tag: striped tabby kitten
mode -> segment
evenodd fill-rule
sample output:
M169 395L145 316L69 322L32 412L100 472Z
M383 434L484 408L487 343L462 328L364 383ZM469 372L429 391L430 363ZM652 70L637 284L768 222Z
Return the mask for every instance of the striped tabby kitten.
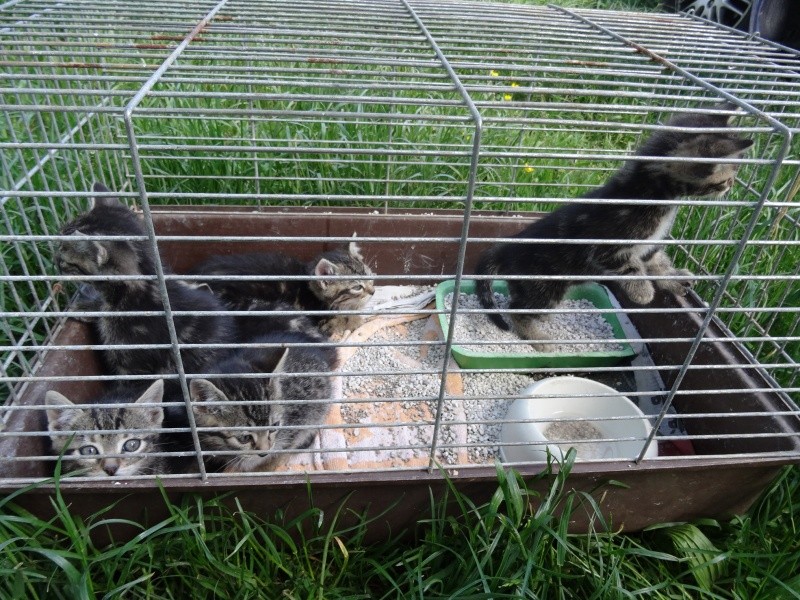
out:
M161 430L164 414L161 406L150 407L138 406L147 403L161 403L164 391L163 380L157 380L144 391L138 398L120 386L97 399L94 403L103 404L130 403L118 408L96 408L89 404L75 404L58 392L52 390L47 392L45 397L48 426L54 454L75 458L63 461L64 472L86 469L85 476L123 476L161 474L169 471L169 464L165 457L152 456L152 453L164 451L166 447L165 435ZM155 432L135 431L146 429L160 430Z
M331 347L295 346L288 348L241 348L219 364L214 370L219 376L191 380L190 389L197 426L204 428L222 428L216 431L199 431L202 449L213 454L205 456L209 469L227 472L242 472L271 470L285 459L284 450L300 450L310 447L317 433L316 427L326 419L332 394L330 374L337 366L336 349ZM266 333L267 324L250 342L269 344L307 344L327 341L307 317L292 317L288 327ZM274 326L282 327L289 323L282 318L271 320ZM322 375L284 376L291 373L326 373ZM270 305L253 307L258 310L270 310ZM272 307L281 310L290 309L285 304ZM257 374L257 377L234 377L242 374ZM279 427L299 427L299 429L283 429Z
M714 163L682 162L632 158L602 186L583 196L600 202L585 204L567 204L529 225L514 237L523 240L542 238L579 239L626 239L643 240L642 244L623 243L598 245L563 242L539 243L499 243L484 251L479 260L476 273L480 275L502 276L525 275L567 276L562 280L509 280L510 309L525 310L555 308L563 298L568 288L578 282L569 280L570 275L589 275L652 276L658 288L680 295L686 295L690 283L675 279L665 280L660 276L693 276L689 270L676 269L659 244L670 232L678 207L665 204L608 204L603 199L671 200L687 196L721 195L731 189L738 166L725 161L740 158L753 141L727 132L706 133L705 128L722 128L728 125L730 117L720 114L691 113L674 116L666 125L684 130L661 130L654 133L636 152L637 156L716 159ZM540 326L546 315L516 314L508 315L520 338L536 340L547 339ZM634 303L647 304L653 300L655 293L653 282L645 279L619 281L620 285ZM476 281L478 295L484 308L497 309L491 289L491 279ZM488 315L498 327L507 331L508 325L497 312ZM736 110L733 105L722 105L721 110ZM538 344L538 349L549 350L548 344Z
M145 236L145 230L139 218L115 197L95 197L91 210L65 225L60 235L71 236L70 240L61 242L56 252L56 263L61 273L69 275L156 275L156 259L148 240L89 240L87 236L95 235L118 236ZM101 311L112 311L116 314L90 320L101 343L106 345L151 344L168 344L170 340L167 322L164 316L127 316L131 311L164 311L157 280L115 280L93 281L91 287L84 286L80 291L81 307ZM172 311L209 311L209 314L175 316L174 321L179 342L187 344L221 344L233 341L235 327L231 318L223 314L224 308L216 297L207 289L168 279L167 291ZM170 348L142 348L138 349L103 349L101 355L107 371L116 374L176 374L176 365ZM219 358L227 349L198 347L181 349L182 363L187 374L205 372L205 367ZM101 194L109 191L102 184L95 184L94 191ZM167 383L170 395L177 386L177 379Z
M325 252L307 264L283 253L254 253L212 257L191 271L192 275L228 276L308 276L315 279L306 281L302 280L238 281L210 280L206 282L231 310L248 310L252 300L271 302L280 301L293 305L297 310L316 311L358 310L364 306L374 292L373 280L374 274L365 263L356 242L351 242L346 249L339 249ZM363 321L359 315L316 315L310 317L327 334L355 329ZM340 279L332 279L328 277L347 277Z

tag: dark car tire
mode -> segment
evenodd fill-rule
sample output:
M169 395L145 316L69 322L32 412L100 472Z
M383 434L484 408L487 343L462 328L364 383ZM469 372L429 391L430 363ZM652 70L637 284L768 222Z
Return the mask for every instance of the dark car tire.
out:
M662 0L662 6L665 11L672 12L686 12L731 27L747 31L751 22L752 7L758 0Z
M800 11L796 0L761 0L756 3L755 9L751 11L750 25L749 29L751 33L757 33L765 38L790 47L800 49Z

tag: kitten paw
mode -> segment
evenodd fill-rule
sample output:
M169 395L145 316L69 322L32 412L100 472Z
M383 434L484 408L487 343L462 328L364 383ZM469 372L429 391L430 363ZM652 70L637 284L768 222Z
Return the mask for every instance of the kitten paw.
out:
M656 282L658 287L677 296L685 296L693 286L693 281L690 279L694 274L690 271L686 269L674 269L668 274L670 275L687 277L687 280L680 280L676 279L666 280L659 280Z
M631 301L637 304L643 305L648 304L653 301L655 294L654 288L651 282L643 280L639 281L629 281L623 282L622 286Z
M556 345L549 342L551 338L546 329L547 317L532 317L524 315L516 315L511 318L515 331L520 338L529 342L533 349L538 352L548 353L556 351Z
M322 333L330 337L337 336L344 337L359 327L363 322L362 317L357 315L347 315L343 316L336 316L321 324L320 329Z
M70 315L70 318L83 323L91 323L97 320L97 317L87 317L82 315L83 312L94 312L103 310L103 300L96 288L88 284L81 284L78 289L72 309L74 313Z
M543 342L531 342L531 346L536 352L545 353L553 353L557 351L557 347L555 344Z

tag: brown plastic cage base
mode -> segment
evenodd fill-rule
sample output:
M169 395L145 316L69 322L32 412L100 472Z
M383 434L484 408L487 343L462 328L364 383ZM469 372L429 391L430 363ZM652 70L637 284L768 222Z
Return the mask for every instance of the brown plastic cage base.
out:
M698 455L690 457L666 457L637 464L626 461L574 464L568 488L594 494L612 528L633 531L661 522L690 520L702 517L723 518L746 511L783 465L800 461L800 419L795 415L760 415L686 419L688 434L704 438L691 440ZM179 274L212 254L282 249L307 260L333 245L323 238L351 236L387 238L386 242L364 242L361 249L377 273L428 276L454 273L463 214L457 211L406 210L375 214L374 210L228 207L155 207L154 220L159 236L210 236L201 242L161 242L161 251ZM431 497L442 498L448 485L442 472L424 470L336 473L285 473L263 476L187 479L86 482L74 477L61 483L62 494L74 513L86 517L116 502L107 516L149 524L169 516L159 485L173 502L188 492L211 498L226 493L231 504L236 497L244 508L268 518L281 509L288 519L309 508L309 481L315 505L329 518L338 513L341 527L354 523L360 514L371 518L368 539L377 540L409 529L430 510ZM748 355L719 322L713 323L693 363L699 365L731 365L727 368L689 370L680 389L716 393L679 395L674 402L678 413L728 414L797 411L781 391L768 391L775 385L748 360ZM643 338L692 337L701 319L696 312L667 313L629 314ZM51 377L99 374L99 367L91 351L49 350L44 355L36 376ZM498 484L494 465L467 469L449 468L446 473L455 487L478 503L487 502ZM52 474L41 460L0 460L0 493L17 490L26 485L13 479L47 478ZM481 212L471 218L470 237L506 237L520 230L528 220ZM79 400L92 396L91 384L35 380L24 389L18 406L41 405L45 391L52 388ZM48 451L44 435L0 439L0 458L44 456ZM18 501L42 518L52 515L52 485L43 484L27 492ZM16 410L8 417L5 432L45 431L42 411ZM661 342L649 345L656 365L681 365L690 344ZM68 319L60 328L53 345L87 344L87 327ZM320 237L318 242L214 242L214 236L268 236ZM545 493L551 478L536 478L543 465L535 463L517 468L536 492ZM702 305L694 295L679 299L662 294L653 306L698 308ZM571 530L587 530L591 514L578 510L572 515ZM465 273L471 273L482 245L469 244ZM398 244L397 237L451 238L455 241L429 241ZM133 530L122 525L108 533L116 538L127 537ZM665 369L661 376L669 386L675 369ZM742 434L775 434L761 437L728 437Z

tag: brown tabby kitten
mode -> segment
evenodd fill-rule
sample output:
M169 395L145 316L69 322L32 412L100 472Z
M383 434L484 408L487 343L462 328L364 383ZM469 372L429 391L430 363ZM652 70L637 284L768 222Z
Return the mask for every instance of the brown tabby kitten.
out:
M145 230L139 218L116 198L103 196L95 198L91 209L64 226L60 235L71 236L70 240L61 242L57 250L55 261L61 273L71 275L156 275L156 258L147 240L90 240L87 236L145 236ZM128 316L132 311L163 311L164 307L156 280L130 280L110 279L106 281L93 281L91 286L83 286L79 294L81 307L116 313L90 320L101 343L105 345L168 344L170 340L167 322L164 316ZM173 280L167 280L167 293L173 311L202 311L208 314L175 316L174 320L179 342L186 344L222 344L233 341L236 330L232 319L223 313L225 308L208 289ZM175 374L176 367L171 348L143 348L135 349L104 349L100 353L107 371L116 374ZM228 350L222 348L197 347L181 349L181 358L187 374L204 372L206 365L216 360ZM169 396L178 385L175 379L167 383ZM102 184L95 184L94 192L109 192Z
M316 311L360 310L374 293L373 273L365 263L356 242L351 242L347 248L327 251L308 263L304 263L293 257L280 253L253 253L213 257L192 270L189 274L215 276L307 276L315 278L310 280L269 280L210 280L205 281L231 310L248 310L253 300L270 302L279 301L293 305L297 310ZM314 315L311 319L327 334L355 329L363 321L359 315ZM340 279L333 279L329 277L348 277Z
M317 433L316 427L326 419L332 394L330 375L280 376L295 373L331 373L337 366L336 349L331 347L296 346L288 348L240 348L213 369L220 376L191 380L190 387L196 421L199 427L222 428L216 431L200 431L202 449L216 454L206 455L209 469L229 472L263 471L272 469L287 456L281 450L299 450L307 448L312 444ZM270 344L307 344L327 341L307 317L297 316L289 320L279 317L272 320L273 331L264 333L271 327L266 324L251 342ZM234 377L242 374L260 374L260 377ZM284 305L272 307L277 310L292 308ZM255 307L259 310L270 310L269 305ZM278 377L264 377L271 373Z
M564 280L509 280L510 309L523 310L555 308L563 298L568 288L577 283L568 278L573 275L653 276L657 287L679 295L686 294L690 283L672 279L663 281L660 276L693 276L689 270L675 268L659 244L670 232L678 207L661 204L609 204L602 202L587 204L567 204L529 225L514 237L523 240L540 238L581 239L632 239L647 242L642 244L626 243L604 245L574 244L568 242L540 243L499 243L484 251L479 260L475 274L497 276L530 275L565 276ZM730 117L722 114L692 113L674 116L666 125L690 130L658 130L636 151L635 155L716 159L716 163L678 162L632 158L604 185L583 196L594 199L636 199L669 200L687 196L721 195L731 190L738 166L725 161L739 158L754 142L731 133L710 133L704 129L727 127ZM522 339L547 339L540 326L547 315L509 314L514 329ZM648 304L654 299L655 290L652 281L639 279L619 282L631 300L638 304ZM478 295L484 308L497 309L491 289L491 279L476 281ZM506 331L509 327L497 312L488 315L497 326ZM735 110L735 106L725 104L720 110ZM537 346L544 351L550 349L546 343Z
M58 392L51 390L46 393L47 417L53 452L58 456L63 451L65 457L75 458L63 461L64 472L87 470L81 475L92 476L125 476L169 473L170 465L165 457L153 456L153 453L166 451L167 443L161 430L164 414L162 406L146 407L138 405L149 403L161 404L164 391L163 380L157 380L137 398L122 386L105 394L95 401L99 404L120 404L120 408L96 408L89 404L75 404ZM147 429L160 430L155 432L137 431Z

